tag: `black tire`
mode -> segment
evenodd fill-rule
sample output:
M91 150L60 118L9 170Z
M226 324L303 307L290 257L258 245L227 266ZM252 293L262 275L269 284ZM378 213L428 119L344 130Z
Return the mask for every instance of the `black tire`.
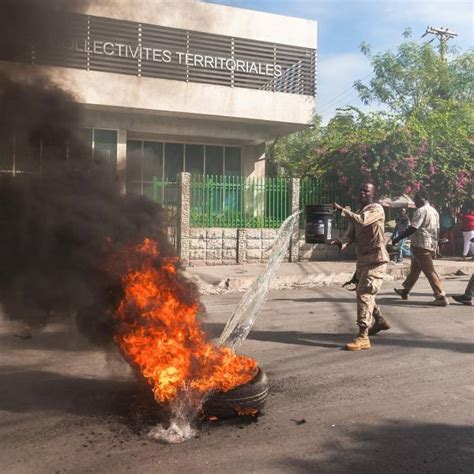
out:
M219 418L226 418L238 416L240 414L258 414L263 409L268 395L269 385L267 376L260 368L257 374L249 383L237 387L227 392L218 392L213 394L204 404L203 410L206 416L215 416Z

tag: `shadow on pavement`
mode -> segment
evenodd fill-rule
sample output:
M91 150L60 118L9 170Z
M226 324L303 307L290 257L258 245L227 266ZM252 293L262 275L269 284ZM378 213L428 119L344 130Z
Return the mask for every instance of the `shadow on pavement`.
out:
M430 307L427 303L433 299L433 295L429 293L410 293L410 300L402 300L399 296L395 295L392 296L382 293L375 297L378 304L385 305L392 305L397 306L401 305L410 306L419 306ZM356 296L355 292L351 292L349 297L342 298L336 295L334 296L315 297L307 298L275 298L271 301L291 301L301 303L308 303L312 304L317 303L348 304L355 304L356 300ZM420 301L415 298L420 297L429 298L427 301Z
M275 331L251 331L247 339L253 340L266 341L289 344L314 346L326 348L336 348L343 349L344 345L354 337L354 333L306 333L298 331L277 332Z
M248 336L248 340L254 340L287 344L304 345L328 348L342 348L350 340L354 337L354 333L318 333L294 331L272 331L252 330ZM402 334L390 335L389 331L380 335L374 336L370 339L379 346L393 346L411 348L420 348L442 350L464 353L474 353L474 343L468 342L455 342L418 336L416 339ZM218 338L223 330L224 325L219 323L206 323L203 325L207 334L212 338Z
M84 338L79 336L77 332L58 331L52 332L34 332L31 338L22 338L17 336L12 332L0 334L0 347L5 350L16 350L27 351L31 350L58 351L87 351L96 349L98 348L93 346Z
M353 338L354 334L340 333L306 333L298 331L270 331L252 330L246 339L288 344L317 346L327 348L342 348L344 344ZM203 327L207 335L211 338L218 338L224 328L224 324L218 323L204 323Z
M434 296L431 295L431 299L423 301L419 301L411 299L407 300L388 298L384 297L376 298L377 303L383 306L415 307L419 307L432 308L428 303L434 299Z
M151 390L147 385L136 380L127 380L93 379L70 376L53 372L37 370L13 371L4 368L0 374L0 409L9 412L37 412L52 411L90 417L103 417L114 416L122 418L127 425L136 425L142 418L151 423L158 421L164 417L164 412L154 400Z
M346 298L336 297L338 296L333 297L327 296L329 297L323 297L299 298L301 297L293 298L275 298L271 301L289 301L307 303L314 303L329 302L334 304L341 303L355 303L355 292L350 293L353 297Z
M471 354L474 353L474 343L470 342L456 342L439 339L418 337L417 339L409 338L403 335L395 335L391 336L387 333L380 336L373 337L373 341L376 341L378 346L394 346L410 348L419 348L426 349L445 350L455 352Z
M474 431L473 427L465 426L397 421L379 426L358 425L345 432L348 439L343 443L327 443L322 455L315 453L316 459L311 459L311 454L306 454L304 459L289 457L277 460L274 467L300 473L410 473L416 472L431 473L471 473L474 460L472 445Z

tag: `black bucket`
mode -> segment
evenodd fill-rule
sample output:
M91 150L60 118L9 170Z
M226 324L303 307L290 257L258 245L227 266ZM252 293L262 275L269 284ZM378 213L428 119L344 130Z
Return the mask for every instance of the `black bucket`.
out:
M325 243L331 240L333 208L332 204L319 204L317 205L306 205L305 210L305 243Z

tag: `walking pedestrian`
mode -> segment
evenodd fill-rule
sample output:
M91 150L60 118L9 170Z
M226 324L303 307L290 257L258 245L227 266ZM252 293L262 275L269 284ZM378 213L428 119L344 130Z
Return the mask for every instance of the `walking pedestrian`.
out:
M372 183L365 183L360 186L359 195L361 210L355 213L335 203L334 207L341 212L342 216L348 219L349 227L341 240L332 240L331 245L338 245L343 251L350 243L355 243L357 254L356 272L354 280L356 284L358 334L353 341L345 345L346 350L357 351L363 349L370 349L371 345L369 335L374 335L382 330L387 330L391 327L382 316L380 311L375 302L375 297L381 288L389 257L386 247L386 242L384 231L385 214L381 204L374 203L375 187Z
M460 295L453 295L453 299L457 302L466 305L472 305L472 302L474 290L474 274L472 274L470 279L466 287L464 294ZM471 238L470 242L474 244L474 237L472 238Z
M440 219L440 226L441 230L440 235L440 240L444 240L447 239L447 242L440 244L440 256L455 256L455 220L449 208L450 207L445 206L442 211Z
M460 295L454 295L453 298L456 302L466 305L472 305L472 301L474 290L474 274L472 274L467 286L466 287L464 294Z
M464 261L469 255L472 257L474 256L474 245L471 241L474 236L474 210L472 204L464 208L463 212L460 217L461 221L461 229L463 237L463 254L462 256Z
M410 221L407 210L406 208L402 208L399 215L396 219L396 226L393 234L393 238L395 238L403 232L407 230L410 224ZM411 256L407 248L406 243L407 238L401 239L398 243L396 258L396 263L403 263L403 256Z
M439 231L439 214L429 203L426 193L419 191L415 196L415 204L417 208L414 214L411 224L406 231L400 234L393 242L396 243L402 239L411 236L412 260L409 274L402 285L402 289L395 288L396 293L406 300L410 292L417 281L422 271L430 283L434 293L435 299L428 304L434 306L447 306L449 302L442 287L440 278L434 267L433 260L437 251Z

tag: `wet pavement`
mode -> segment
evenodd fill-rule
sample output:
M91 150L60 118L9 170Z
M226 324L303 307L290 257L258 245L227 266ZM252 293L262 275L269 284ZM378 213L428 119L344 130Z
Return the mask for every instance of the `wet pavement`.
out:
M392 292L393 282L385 282L379 300L392 329L373 338L372 350L353 354L341 349L355 332L355 311L354 294L333 286L273 291L249 338L242 346L242 352L257 359L270 378L271 390L264 415L257 419L208 422L200 426L199 437L181 445L162 445L148 439L145 432L164 415L154 404L147 389L134 381L130 370L117 355L92 348L71 326L53 325L27 339L14 337L15 328L5 322L0 325L0 469L2 473L110 472L125 473L189 472L324 473L389 472L471 473L474 463L473 446L474 394L472 354L474 347L474 312L472 307L453 304L445 308L430 308L426 303L432 298L427 283L421 280L409 301L401 301ZM242 294L230 293L202 297L208 312L204 326L211 336L218 336ZM446 276L443 281L449 294L463 292L469 276Z

